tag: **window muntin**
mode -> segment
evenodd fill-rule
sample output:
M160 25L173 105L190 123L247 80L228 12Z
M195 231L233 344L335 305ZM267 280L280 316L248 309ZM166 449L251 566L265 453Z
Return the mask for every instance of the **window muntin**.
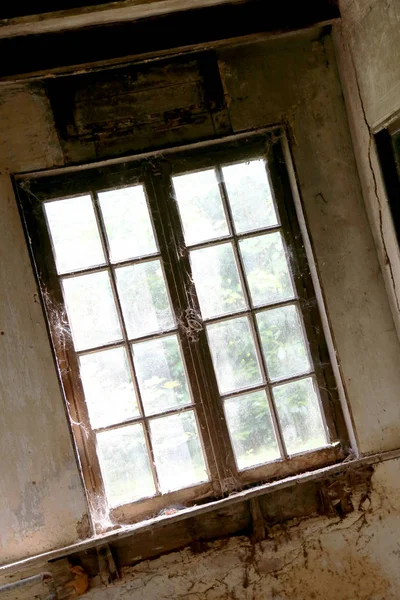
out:
M97 310L82 315L84 342L78 340L75 380L79 371L87 401L80 411L97 447L96 453L89 449L87 460L100 464L97 489L104 485L110 507L164 494L167 499L195 498L197 492L183 493L193 487L201 496L238 487L243 473L244 482L257 481L271 462L290 461L290 456L326 446L338 438L330 414L320 412L325 384L319 363L313 364L308 310L299 291L299 273L294 266L294 249L286 215L282 223L282 192L276 205L276 191L272 189L262 150L240 152L235 148L227 160L223 151L199 160L170 162L155 172L150 164L141 167L133 178L122 173L104 183L94 174L83 182L81 193L69 198L40 183L45 207L78 198L90 197L103 256L73 267L71 272L58 268L52 284L65 290L65 282L99 274L108 298L101 301L113 315L104 340L91 339ZM75 345L77 321L64 298ZM144 233L130 243L136 215ZM199 228L192 226L191 209L199 219ZM151 361L156 362L159 375L151 376ZM252 172L255 180L254 197L249 193ZM104 371L104 358L116 367ZM112 401L116 410L99 408ZM129 449L129 461L118 440ZM119 241L117 231L122 222L124 230ZM144 301L139 301L135 289L143 293ZM127 209L130 190L133 207ZM118 460L127 462L125 471ZM179 377L173 377L179 363ZM136 451L138 463L131 462ZM152 285L158 293L148 293ZM182 430L191 444L185 443ZM111 207L116 206L114 219Z
M93 433L95 437L101 471L109 504L113 506L204 482L209 479L191 396L170 298L167 290L162 260L157 246L143 185L112 190L79 198L85 202L83 217L91 216L89 226L83 226L81 217L76 227L81 236L88 232L90 244L77 235L63 234L69 243L63 246L77 256L95 241L105 257L106 269L97 269L97 255L92 252L83 263L76 258L69 264L74 268L79 263L79 272L65 272L64 261L60 280L75 349L79 359L81 377ZM57 256L57 245L62 237L62 219L67 229L78 221L64 207L75 210L77 198L50 201L44 204L50 236ZM99 400L94 397L97 388L101 388ZM128 206L126 220L120 213ZM116 406L113 411L107 406L107 401ZM73 248L69 239L74 240L78 248ZM106 368L107 375L97 371ZM99 409L98 400L102 404L104 412Z
M224 411L238 469L250 468L264 462L324 446L328 443L317 389L313 378L305 377L315 372L294 287L282 230L269 181L266 162L262 158L226 165L218 164L214 168L176 176L172 179L191 265L191 272L209 345L221 400L225 400ZM185 222L193 222L200 205L208 226L206 235L185 235ZM217 183L219 187L219 202L224 209L224 236L210 235L210 229L216 232L222 216L219 209L217 217L212 213ZM236 401L252 424L246 433L235 414L235 397L240 394ZM190 213L191 204L184 201L184 189L193 200L194 214ZM314 428L307 428L307 419L301 417L302 411L312 417ZM239 442L247 434L252 444ZM256 405L260 411L260 426L256 414ZM297 408L290 408L290 402L297 402ZM277 382L283 384L287 386L272 387ZM260 391L267 395L261 401ZM255 394L242 394L254 389ZM272 438L266 448L266 438ZM257 434L258 427L265 435Z

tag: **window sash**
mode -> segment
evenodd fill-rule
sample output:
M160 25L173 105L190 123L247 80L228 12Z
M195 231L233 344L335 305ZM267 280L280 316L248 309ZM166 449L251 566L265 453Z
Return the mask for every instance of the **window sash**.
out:
M331 441L345 441L345 433L312 283L298 225L281 144L275 130L270 134L250 136L248 141L222 143L212 149L200 147L189 154L178 150L166 160L136 161L104 168L78 172L75 176L49 176L26 181L19 185L19 194L26 228L31 241L34 261L48 319L51 335L82 466L82 470L94 514L98 505L96 497L106 497L87 408L79 375L78 356L73 347L58 274L55 268L50 239L43 216L42 203L52 198L58 199L88 192L92 194L104 246L106 238L97 196L99 191L141 183L145 188L173 309L178 318L177 327L201 432L201 438L210 475L210 482L135 502L130 506L119 507L111 512L115 517L124 520L133 520L176 501L189 502L206 496L219 496L253 482L298 470L305 464L318 465L320 460L329 462L337 457L337 446L309 452L302 456L288 457L271 393L267 393L268 400L282 458L276 461L238 471L236 465L204 327L198 332L198 340L194 342L186 334L185 318L188 310L200 315L198 299L189 295L191 269L188 251L196 247L213 247L218 240L186 248L177 205L173 200L172 176L191 171L261 157L267 160L271 187L279 220L278 226L259 230L250 234L231 234L218 241L234 240L235 246L244 237L280 229L289 252L289 260L296 296L287 304L296 304L301 310L308 343L315 369L309 374L316 378L325 420ZM260 343L254 316L258 308L251 311L250 294L246 282L244 288L248 309L242 313L251 315L254 333ZM256 388L269 389L271 384L268 378L260 345L259 356L264 382ZM149 454L153 458L147 418L142 409L142 416L133 421L144 421ZM231 217L225 186L221 184L221 193L227 217ZM112 286L119 316L123 318L114 276ZM236 262L240 265L241 277L246 281L241 256L237 250ZM107 269L112 273L117 264L110 263L106 247ZM140 258L118 264L132 264L150 259ZM123 337L128 351L130 342L125 328ZM204 322L218 322L234 316L230 315ZM227 395L233 397L243 394L244 389ZM132 358L129 351L131 369L134 377ZM153 474L157 482L154 465L151 459Z

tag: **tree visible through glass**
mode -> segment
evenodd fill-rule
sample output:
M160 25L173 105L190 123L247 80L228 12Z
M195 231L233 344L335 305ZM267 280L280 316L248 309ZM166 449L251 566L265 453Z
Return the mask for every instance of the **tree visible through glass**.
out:
M186 343L171 298L166 270L166 258L160 248L144 184L44 202L45 214L73 340L106 493L110 506L117 506L207 482L211 478L198 417L199 399L193 395L193 381L185 361L182 344ZM172 175L171 186L180 218L181 232L189 258L192 296L197 300L187 308L200 311L196 320L205 332L230 441L238 471L325 446L330 442L321 408L316 376L291 269L285 238L269 181L266 161L258 158L233 164L217 164L212 168Z
M185 239L189 251L193 278L206 331L229 432L238 468L243 469L280 458L280 449L283 457L325 446L328 442L314 371L289 265L283 234L270 185L265 160L257 159L174 177L173 182ZM195 229L196 217L208 226Z

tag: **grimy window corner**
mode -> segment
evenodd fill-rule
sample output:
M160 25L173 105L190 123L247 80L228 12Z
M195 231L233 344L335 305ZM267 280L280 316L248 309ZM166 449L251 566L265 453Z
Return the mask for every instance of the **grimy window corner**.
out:
M22 179L16 183L59 371L93 517L99 532L117 523L130 523L219 497L250 486L337 461L339 444L346 436L336 418L339 404L284 161L279 129L270 132L164 152L67 172Z

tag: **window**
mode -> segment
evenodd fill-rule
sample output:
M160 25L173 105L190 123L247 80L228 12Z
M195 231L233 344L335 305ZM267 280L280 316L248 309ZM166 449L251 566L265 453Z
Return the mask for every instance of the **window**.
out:
M387 126L374 135L387 195L389 206L398 243L400 243L400 208L398 199L400 191L400 120L396 119Z
M276 131L239 140L176 151L107 166L21 179L19 187L22 208L44 302L58 366L90 499L101 497L115 519L134 521L177 502L188 503L219 496L255 483L337 459L337 440L342 439L338 404L313 289L298 226L279 137Z

